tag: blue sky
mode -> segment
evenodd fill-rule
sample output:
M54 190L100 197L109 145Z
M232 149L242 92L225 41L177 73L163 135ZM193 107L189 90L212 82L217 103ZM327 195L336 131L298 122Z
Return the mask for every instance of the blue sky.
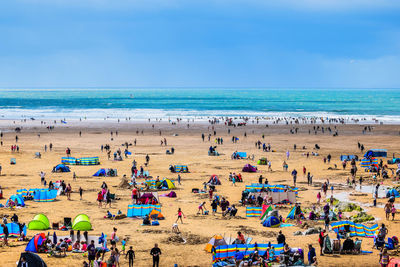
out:
M123 0L14 0L1 2L0 31L0 87L258 87L302 87L379 88L400 88L400 0L324 0L201 0Z

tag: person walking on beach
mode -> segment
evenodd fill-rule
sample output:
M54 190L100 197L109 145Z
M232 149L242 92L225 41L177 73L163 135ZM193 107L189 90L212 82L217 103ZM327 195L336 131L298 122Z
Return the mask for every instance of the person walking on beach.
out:
M150 253L153 257L153 267L159 267L159 260L161 253L160 247L159 249L157 242L154 246L155 247L151 249Z
M179 173L177 179L178 180L178 184L181 185L181 177Z
M297 175L297 171L298 170L294 169L291 174L293 178L293 181L295 187L296 185Z
M132 246L129 247L131 248L127 251L126 256L125 258L129 257L128 259L129 263L129 267L133 267L133 265L135 257L135 253Z
M286 154L287 160L289 160L290 154L289 150L287 150Z
M177 218L175 222L176 224L178 221L179 219L183 225L182 215L183 217L184 215L181 209L181 208L178 209Z
M386 220L389 220L390 218L390 214L392 209L392 205L391 202L388 201L385 205L384 208L386 216Z
M79 189L80 200L82 200L83 190L81 186Z
M324 243L326 235L325 234L325 230L324 230L320 232L318 242L320 246L320 255L322 256L324 255L323 252Z

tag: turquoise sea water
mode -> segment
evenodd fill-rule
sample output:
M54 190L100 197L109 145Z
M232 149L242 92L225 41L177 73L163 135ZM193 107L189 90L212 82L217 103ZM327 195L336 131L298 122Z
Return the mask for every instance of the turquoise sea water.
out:
M368 116L400 121L400 90L394 89L255 89L224 89L202 88L178 89L171 88L139 89L117 88L111 89L0 89L0 115L5 119L17 119L23 117L43 117L54 118L58 117L75 118L86 116L90 118L102 118L106 117L123 118L128 116L138 119L145 119L151 117L196 117L219 116L322 116L326 117L341 116L363 117Z

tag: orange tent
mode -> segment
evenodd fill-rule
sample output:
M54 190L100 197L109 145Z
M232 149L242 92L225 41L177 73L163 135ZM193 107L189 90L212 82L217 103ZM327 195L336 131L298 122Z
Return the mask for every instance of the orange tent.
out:
M155 209L154 209L149 213L149 217L154 220L162 220L166 218L160 213L162 212L160 212Z

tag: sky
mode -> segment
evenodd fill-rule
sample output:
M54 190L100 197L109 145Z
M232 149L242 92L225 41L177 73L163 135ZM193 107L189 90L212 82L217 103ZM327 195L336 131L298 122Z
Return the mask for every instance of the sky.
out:
M167 0L15 0L0 2L0 88L83 87L249 87L290 88L400 88L400 1L395 0Z

